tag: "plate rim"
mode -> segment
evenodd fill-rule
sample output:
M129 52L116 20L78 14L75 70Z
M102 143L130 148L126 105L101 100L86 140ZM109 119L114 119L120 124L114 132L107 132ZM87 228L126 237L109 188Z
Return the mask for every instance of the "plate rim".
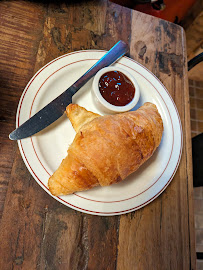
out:
M144 66L135 60L125 56L123 57L129 60L143 68L153 76L158 82L163 87L171 101L174 108L177 116L181 135L180 150L177 162L174 170L169 179L161 190L148 200L142 204L132 208L120 211L115 212L103 212L99 211L99 212L81 208L66 201L62 199L64 198L54 196L50 193L48 188L38 177L33 170L28 161L24 152L21 140L18 141L19 148L24 161L27 168L28 168L32 175L34 174L37 182L47 193L60 202L74 209L87 213L98 215L118 215L126 213L131 212L138 209L143 207L148 204L161 194L165 190L172 180L179 166L181 158L183 145L183 137L182 126L180 116L175 103L173 99L168 91L161 81L149 70ZM37 71L28 83L25 88L21 96L18 107L16 117L16 126L19 127L20 112L22 105L23 100L26 93L32 83L42 70L46 69L50 65L58 60L63 58L74 54L88 52L104 53L107 51L101 50L81 50L65 54L54 59L45 65ZM118 201L119 202L132 199L132 198L136 197L146 191L146 190L130 198ZM102 201L97 201L95 202L108 203L114 203L117 201L110 201L106 202ZM78 194L74 194L87 200L95 201L88 198L84 198ZM40 88L41 88L50 75L43 82ZM157 91L163 100L165 103L165 101L161 94ZM131 68L125 64L121 64L129 68ZM151 85L156 89L154 85L150 82ZM31 105L30 114L31 115L32 106ZM153 183L147 190L153 185L156 183ZM161 176L155 181L157 182ZM38 88L35 97L39 90ZM173 150L172 150L170 155L172 155ZM91 59L84 59L87 60L91 60ZM59 70L57 69L56 73ZM33 105L34 98L32 103ZM169 164L170 158L168 162ZM30 168L32 171L31 173ZM32 136L31 139L32 142ZM92 59L93 60L97 59ZM170 111L169 114L170 116Z

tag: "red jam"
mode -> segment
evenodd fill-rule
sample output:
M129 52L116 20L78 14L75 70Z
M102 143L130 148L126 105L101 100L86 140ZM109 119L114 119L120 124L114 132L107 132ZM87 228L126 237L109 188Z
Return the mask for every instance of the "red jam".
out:
M116 70L114 71L110 71L102 75L99 81L99 89L102 96L106 101L113 105L118 106L124 106L131 102L134 97L135 93L135 88L133 84L128 77L121 72Z

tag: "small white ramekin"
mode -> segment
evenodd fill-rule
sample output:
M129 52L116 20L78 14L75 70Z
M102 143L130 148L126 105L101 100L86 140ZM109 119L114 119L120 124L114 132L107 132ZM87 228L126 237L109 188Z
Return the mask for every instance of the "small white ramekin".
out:
M124 69L112 66L113 67L107 67L102 69L98 72L97 73L94 78L92 88L92 93L93 99L96 104L97 108L106 113L117 113L129 111L135 107L140 97L140 89L138 84L134 77L128 72ZM99 90L99 81L102 75L110 71L119 71L121 72L128 77L133 84L135 88L135 93L134 97L131 102L124 106L116 106L111 104L103 98Z

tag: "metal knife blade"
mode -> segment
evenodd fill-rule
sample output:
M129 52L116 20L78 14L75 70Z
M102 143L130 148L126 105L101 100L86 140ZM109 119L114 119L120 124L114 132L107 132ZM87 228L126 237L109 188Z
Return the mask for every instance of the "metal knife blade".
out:
M60 95L24 123L12 132L8 137L12 140L18 140L26 138L31 136L37 133L45 128L54 122L64 114L66 108L72 101L72 96L96 74L99 70L112 64L128 52L128 46L124 41L119 41L97 62L83 75L71 86Z

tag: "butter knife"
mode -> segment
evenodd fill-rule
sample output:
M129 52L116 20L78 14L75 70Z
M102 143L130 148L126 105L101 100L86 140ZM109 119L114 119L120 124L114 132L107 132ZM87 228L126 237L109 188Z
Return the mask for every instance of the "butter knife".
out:
M52 101L28 120L12 132L8 137L12 140L18 140L26 138L31 136L35 134L44 129L54 122L63 115L67 106L72 102L72 98L74 94L94 76L99 70L112 64L117 60L127 53L128 49L128 45L123 41L119 41L97 62L83 75L79 79L60 95Z

